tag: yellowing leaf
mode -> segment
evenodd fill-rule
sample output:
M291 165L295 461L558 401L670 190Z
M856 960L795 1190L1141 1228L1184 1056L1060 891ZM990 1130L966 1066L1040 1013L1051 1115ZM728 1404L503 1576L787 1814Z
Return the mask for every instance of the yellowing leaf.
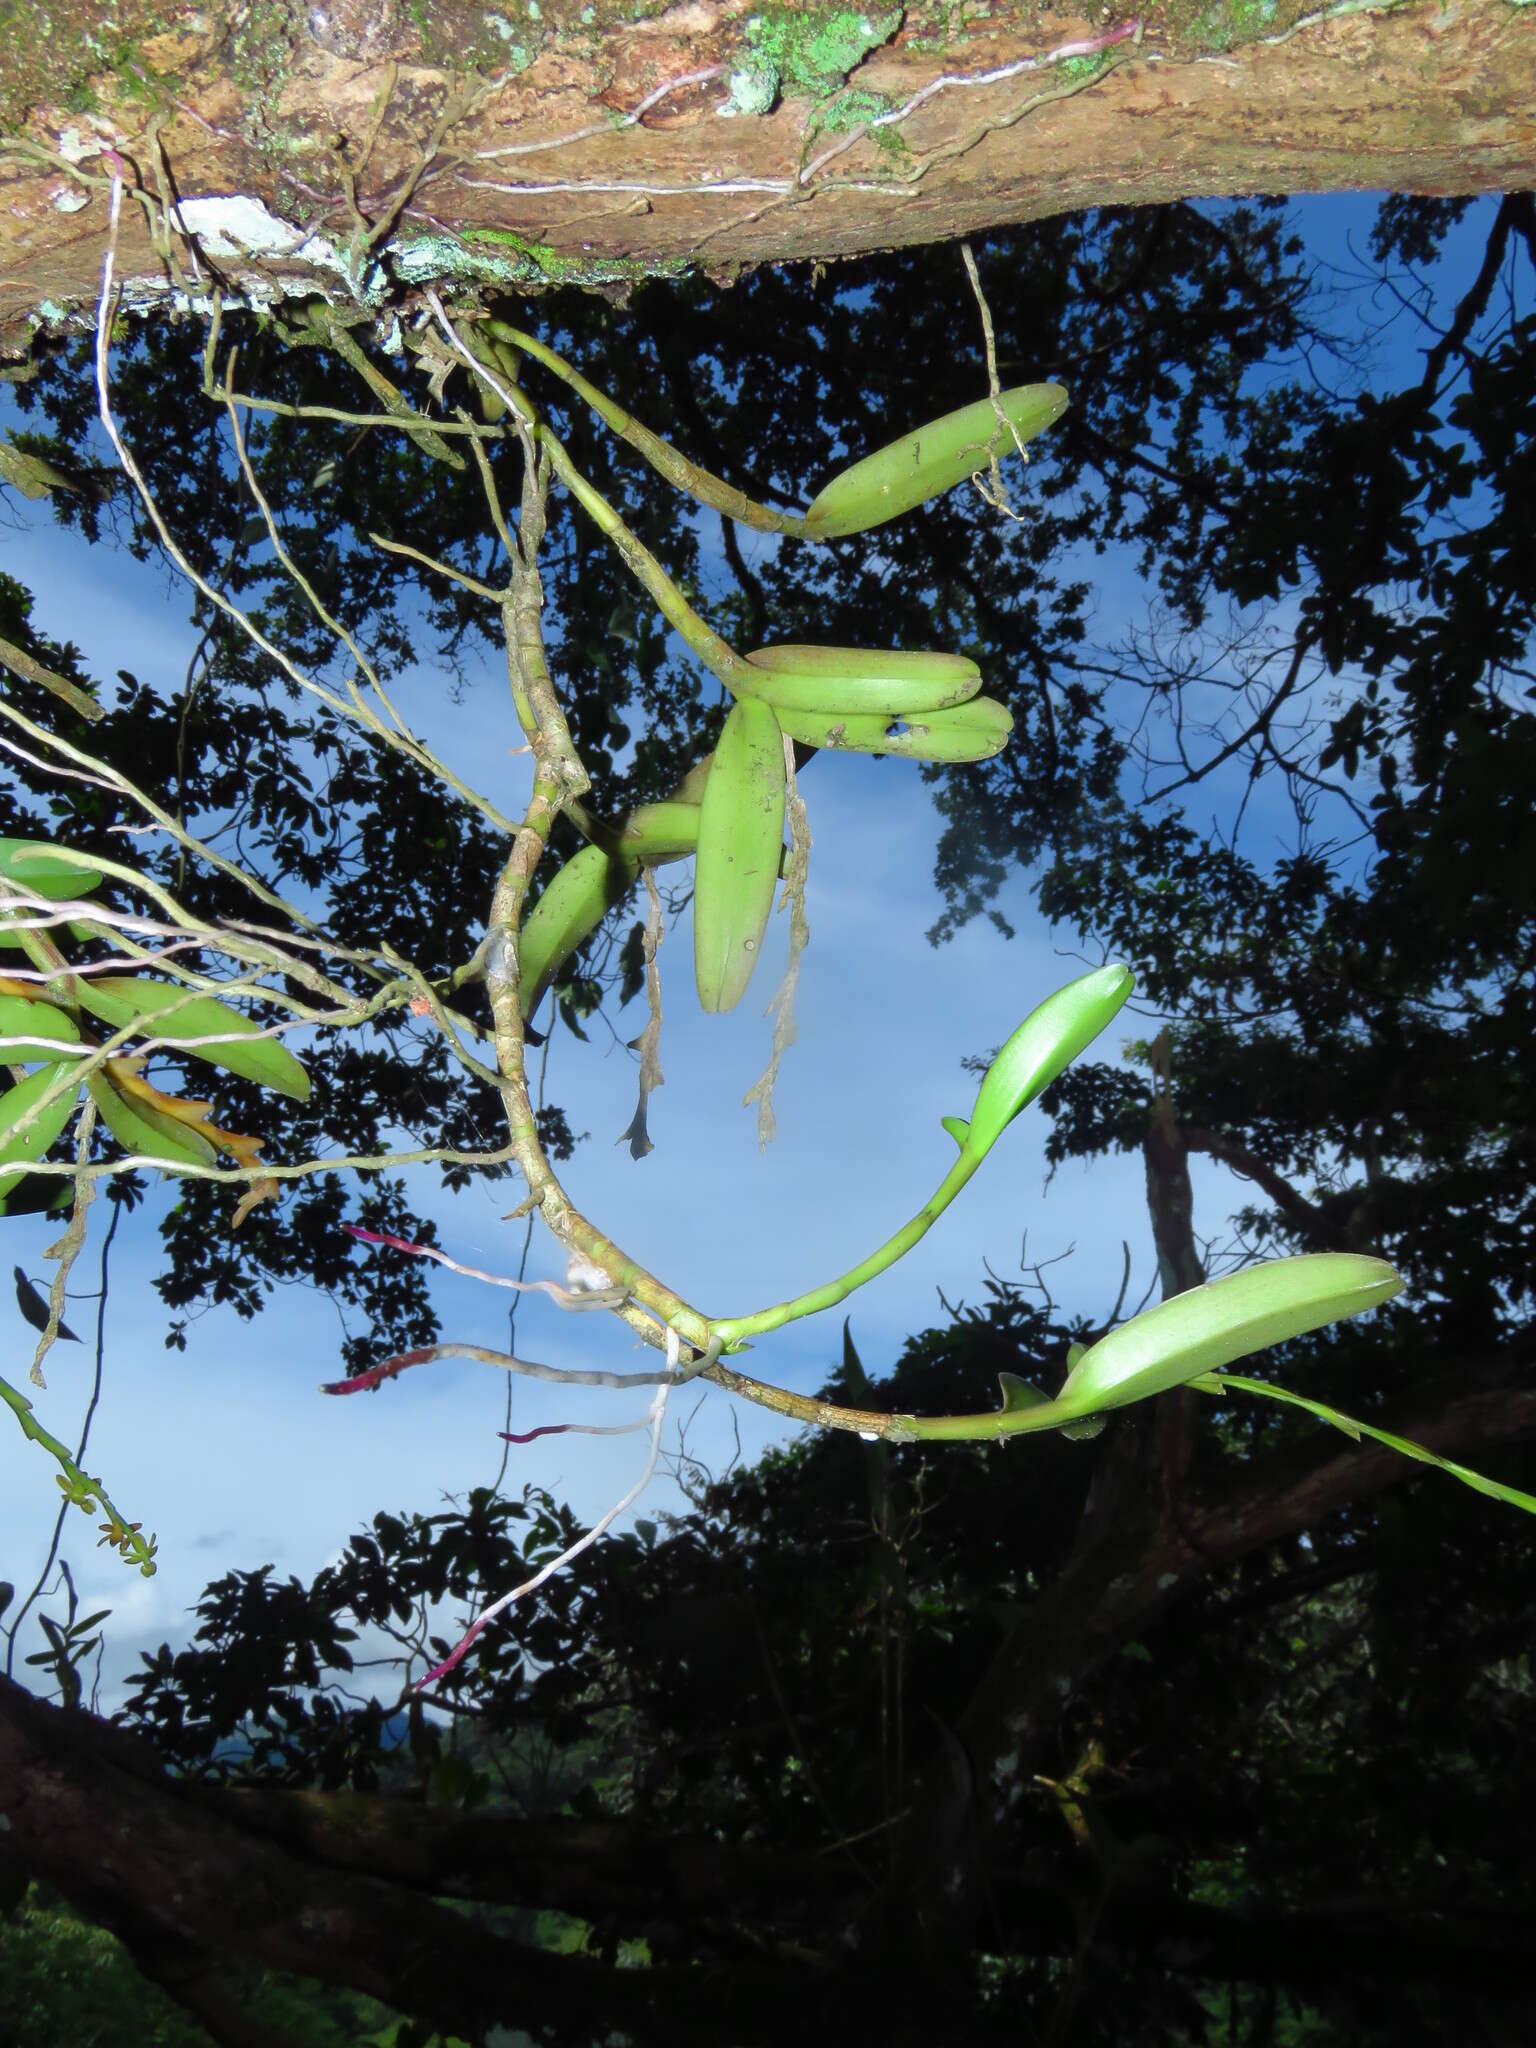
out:
M205 1166L213 1164L216 1156L213 1144L175 1118L164 1116L146 1102L133 1100L118 1084L115 1074L103 1068L90 1076L86 1084L104 1123L128 1154L176 1164Z

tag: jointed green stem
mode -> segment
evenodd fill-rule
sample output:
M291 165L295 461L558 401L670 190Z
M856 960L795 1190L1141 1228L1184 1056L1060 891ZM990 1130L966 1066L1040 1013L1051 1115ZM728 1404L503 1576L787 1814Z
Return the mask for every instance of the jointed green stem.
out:
M546 451L555 473L619 552L623 560L688 646L733 693L757 694L759 688L748 665L691 607L663 567L630 530L614 507L579 471L559 439L499 362L493 369L472 349L473 335L465 336L449 325L449 333L468 362L478 369L495 395L508 404L527 435ZM473 451L483 463L483 453L476 443ZM481 338L479 346L483 353L489 345Z
M713 1319L710 1328L729 1346L747 1338L773 1331L792 1321L836 1305L902 1258L923 1236L975 1173L981 1156L963 1152L927 1203L878 1249L835 1280L745 1317Z
M741 657L692 609L661 565L630 530L615 509L577 469L558 438L546 424L537 429L540 445L548 450L556 474L617 549L624 561L689 647L732 693L758 694L762 685Z
M1059 1430L1066 1424L1085 1420L1085 1410L1063 1403L1047 1400L1036 1406L958 1415L928 1417L905 1415L891 1417L894 1428L888 1433L895 1441L1000 1441L1018 1435Z
M803 516L779 512L755 500L689 460L585 379L579 372L539 339L494 318L485 324L490 333L544 365L571 388L624 440L636 449L668 482L706 506L757 530L807 537Z

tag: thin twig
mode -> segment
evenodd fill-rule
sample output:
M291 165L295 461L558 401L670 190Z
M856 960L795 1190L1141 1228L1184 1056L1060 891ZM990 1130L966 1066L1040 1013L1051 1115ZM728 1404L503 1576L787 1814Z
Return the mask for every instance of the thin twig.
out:
M286 1164L272 1163L254 1167L219 1168L153 1154L134 1154L94 1164L84 1170L88 1178L97 1179L139 1169L152 1169L184 1179L201 1179L215 1184L244 1185L259 1179L302 1179L330 1174L383 1172L415 1164L449 1164L486 1168L517 1162L517 1148L510 1144L479 1152L450 1147L428 1147L363 1155L344 1154ZM69 1162L28 1161L27 1174L48 1178L79 1178L81 1170ZM76 1086L76 1077L67 1077L64 1087ZM20 1118L11 1130L23 1127Z
M387 553L413 560L420 565L457 583L472 593L499 605L505 602L508 593L505 588L496 589L453 567L405 543L393 541L370 530L368 537L371 543Z
M725 65L715 65L693 71L666 82L646 95L628 114L593 124L564 135L522 144L510 144L474 152L476 160L516 157L565 147L596 137L619 132L640 122L644 114L670 95L694 85L706 83L725 74Z
M528 1378L561 1385L626 1389L635 1387L678 1386L696 1376L690 1369L677 1368L626 1373L597 1369L559 1367L520 1358L505 1352L459 1340L446 1340L410 1349L346 1379L321 1384L319 1391L334 1396L374 1391L410 1368L450 1358L464 1358Z
M407 726L386 693L378 675L348 629L333 618L316 591L291 558L285 546L269 504L260 487L248 454L236 407L232 403L226 406L240 470L265 524L280 566L299 589L325 628L347 649L383 704L400 736L415 754L423 751L421 744ZM229 381L233 379L236 351L232 348L229 360Z
M1003 410L991 310L982 287L978 270L969 241L962 241L961 254L978 308L982 328L990 397L996 422L1010 434L1017 452L1027 463L1028 457L1018 429ZM1021 517L1012 506L1001 473L996 452L989 454L986 484L980 471L973 474L971 481L986 503L1021 524Z

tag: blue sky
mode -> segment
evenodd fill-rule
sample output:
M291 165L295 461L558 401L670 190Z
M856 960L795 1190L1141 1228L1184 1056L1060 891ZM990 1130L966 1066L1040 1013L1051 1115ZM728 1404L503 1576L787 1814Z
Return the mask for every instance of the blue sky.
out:
M776 1093L779 1139L763 1154L741 1098L766 1061L772 1028L761 1014L783 966L786 918L775 918L760 975L736 1013L706 1018L693 998L687 914L662 948L665 1086L651 1101L652 1155L638 1164L615 1141L635 1108L635 1065L599 1026L586 1046L557 1033L548 1086L587 1140L561 1174L575 1202L619 1243L707 1312L740 1314L831 1276L866 1253L923 1202L954 1156L939 1118L967 1114L976 1083L959 1062L998 1044L1030 1007L1084 964L1044 927L1017 876L1000 900L1016 939L979 920L936 953L923 937L941 907L931 874L935 811L913 764L820 755L802 778L814 839L796 1044L785 1056ZM140 1650L186 1638L189 1604L218 1572L268 1563L306 1579L378 1508L437 1511L445 1497L493 1478L506 1382L489 1368L451 1361L413 1372L375 1397L324 1400L316 1384L339 1375L338 1326L329 1302L302 1287L282 1290L252 1325L219 1310L190 1325L184 1354L163 1349L166 1313L150 1283L159 1265L159 1191L121 1229L113 1255L103 1394L86 1460L128 1516L159 1532L160 1573L147 1582L94 1545L94 1531L72 1510L63 1542L86 1608L111 1606L102 1698L110 1706ZM1026 1232L1029 1262L1051 1260L1050 1284L1068 1313L1104 1317L1119 1288L1123 1238L1134 1254L1133 1304L1153 1277L1140 1160L1134 1156L1061 1169L1047 1191L1043 1118L1017 1122L964 1195L909 1258L847 1305L866 1367L884 1370L908 1334L943 1318L940 1300L978 1299L987 1271L1015 1276ZM179 690L191 644L188 596L166 569L83 543L7 492L0 563L34 592L38 627L77 644L99 677L124 667L166 693ZM447 701L440 677L417 671L391 693L442 754L514 816L529 784L500 664L485 659L458 703ZM512 1450L507 1485L536 1480L592 1518L635 1479L642 1438L570 1436ZM0 1577L31 1587L59 1500L52 1463L0 1422ZM456 1257L512 1273L523 1241L507 1183L445 1197L419 1168L413 1192ZM629 1332L610 1317L562 1315L536 1295L519 1313L519 1350L557 1364L625 1370L642 1365ZM765 1339L743 1364L762 1376L809 1392L838 1357L843 1309ZM689 1431L689 1450L718 1471L734 1453L733 1417L747 1458L786 1431L771 1417L710 1390ZM505 1342L507 1296L438 1270L431 1282L445 1335L494 1346ZM518 1381L513 1426L638 1417L643 1394L563 1391ZM43 1423L73 1445L90 1386L93 1348L59 1346L34 1404ZM1316 257L1346 267L1370 230L1374 199L1309 202L1299 213ZM1096 637L1108 645L1145 617L1146 596L1126 570L1098 562ZM1217 1236L1243 1191L1221 1168L1196 1164L1197 1228ZM105 1205L73 1277L70 1322L89 1339ZM56 1223L18 1218L5 1226L11 1255L41 1281ZM10 1308L6 1377L21 1384L32 1347ZM528 1274L560 1277L563 1255L538 1226ZM1100 1045L1100 1057L1156 1025L1128 1011ZM1082 1448L1054 1437L1029 1446L1029 1457L1077 1457ZM661 1479L637 1512L654 1515L680 1499ZM1281 813L1249 823L1284 844ZM618 1020L626 1038L645 1021L638 1002ZM17 1658L38 1646L30 1623ZM0 391L0 426L15 416Z

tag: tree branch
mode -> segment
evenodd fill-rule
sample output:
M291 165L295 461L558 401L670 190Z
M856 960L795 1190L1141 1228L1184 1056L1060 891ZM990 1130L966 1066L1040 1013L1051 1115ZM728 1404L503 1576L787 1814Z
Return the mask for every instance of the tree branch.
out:
M1238 1175L1255 1183L1272 1200L1288 1222L1311 1248L1322 1250L1356 1249L1353 1243L1344 1238L1323 1208L1305 1199L1287 1180L1242 1142L1229 1134L1196 1126L1184 1126L1183 1137L1187 1150L1203 1153L1232 1168Z
M52 1883L86 1916L113 1929L151 1977L200 1999L207 1954L225 1954L361 1992L471 2039L493 2025L563 2029L601 2039L618 2030L639 2040L688 2037L776 2044L810 1990L811 1975L783 1960L711 1969L692 1953L686 1968L639 1971L521 1946L422 1895L444 1889L445 1877L429 1875L427 1856L467 1847L482 1875L499 1855L504 1871L515 1872L517 1845L558 1839L556 1826L382 1809L386 1827L321 1821L319 1801L276 1794L266 1829L257 1796L216 1792L164 1777L147 1745L80 1712L53 1707L0 1679L0 1811L7 1815L6 1853L24 1872ZM521 1896L596 1906L603 1891L635 1912L665 1906L674 1877L701 1906L732 1899L735 1882L766 1906L770 1886L748 1874L748 1860L710 1843L671 1854L662 1846L622 1840L622 1830L578 1830L541 1884L527 1882ZM828 1876L797 1868L777 1903L824 1896ZM347 1841L371 1876L318 1863L310 1851L320 1841L333 1851ZM613 1858L594 1884L580 1884L583 1852L603 1850ZM409 1888L378 1876L390 1868L410 1870Z

